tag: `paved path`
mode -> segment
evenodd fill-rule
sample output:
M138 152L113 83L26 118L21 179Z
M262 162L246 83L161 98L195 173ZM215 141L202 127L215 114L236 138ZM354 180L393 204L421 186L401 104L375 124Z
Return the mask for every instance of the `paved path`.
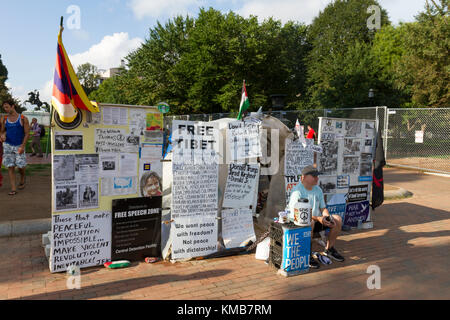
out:
M369 230L356 230L339 237L336 246L346 258L345 263L335 263L296 277L286 278L280 276L262 261L256 260L253 254L179 263L159 262L155 264L135 263L129 268L114 270L97 267L81 270L81 290L68 290L66 286L67 274L50 274L41 243L41 236L37 235L5 238L0 240L0 299L197 299L418 299L450 299L450 278L447 273L450 268L450 178L425 175L398 169L386 169L385 182L414 192L413 198L387 201L374 212L374 228ZM367 285L368 269L373 264L381 269L381 289L368 290Z

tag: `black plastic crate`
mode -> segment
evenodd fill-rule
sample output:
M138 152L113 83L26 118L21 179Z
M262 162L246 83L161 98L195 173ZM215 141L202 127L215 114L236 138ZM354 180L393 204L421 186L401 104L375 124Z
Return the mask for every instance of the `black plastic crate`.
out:
M269 260L269 265L277 269L281 268L283 249L283 235L284 233L281 224L273 222L272 221L269 230L270 243Z

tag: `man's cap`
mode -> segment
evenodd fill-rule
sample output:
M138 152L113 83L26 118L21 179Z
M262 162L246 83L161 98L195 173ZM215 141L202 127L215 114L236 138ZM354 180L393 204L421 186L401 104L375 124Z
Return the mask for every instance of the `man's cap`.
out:
M310 165L308 166L307 166L302 170L302 174L303 176L308 175L316 176L320 175L320 172L314 166Z

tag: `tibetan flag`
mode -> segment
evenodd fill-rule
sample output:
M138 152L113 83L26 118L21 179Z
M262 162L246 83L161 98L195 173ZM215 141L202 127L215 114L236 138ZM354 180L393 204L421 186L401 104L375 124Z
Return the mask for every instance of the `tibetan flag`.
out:
M98 105L90 102L79 81L69 59L62 42L62 34L63 28L61 28L58 37L57 55L54 75L54 79L52 97L52 105L57 111L62 122L71 123L76 118L78 110L76 109L83 109L94 113L99 112Z
M241 120L242 117L244 112L248 109L250 105L245 85L245 81L244 80L242 91L240 106L239 113L237 119L237 120Z

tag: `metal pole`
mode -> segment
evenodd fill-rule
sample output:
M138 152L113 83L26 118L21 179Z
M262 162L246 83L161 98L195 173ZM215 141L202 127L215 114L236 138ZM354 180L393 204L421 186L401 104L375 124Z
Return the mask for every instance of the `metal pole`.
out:
M387 152L388 138L388 134L389 116L389 108L385 107L385 129L384 146L385 159L387 162Z

